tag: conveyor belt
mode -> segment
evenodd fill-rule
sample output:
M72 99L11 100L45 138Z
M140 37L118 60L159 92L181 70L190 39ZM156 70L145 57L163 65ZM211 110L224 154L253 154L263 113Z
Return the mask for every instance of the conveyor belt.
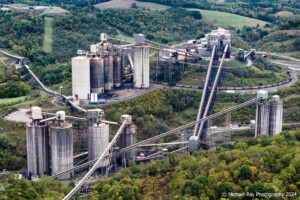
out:
M127 123L128 119L125 119L122 124L118 131L103 153L102 154L97 160L94 164L93 166L88 172L74 188L65 196L63 200L67 200L71 198L80 188L89 177L98 167L100 163L101 162L102 162L105 157L106 154L109 153L109 152L119 137L119 136L122 132L125 127L125 126Z
M208 87L209 80L211 75L211 71L213 64L214 57L215 55L216 45L214 45L213 48L211 57L208 69L207 71L205 83L203 88L201 100L200 102L197 116L196 121L200 119L201 117L202 112L205 99ZM199 124L195 125L193 136L194 134L194 137L197 133L199 129Z
M215 78L212 89L211 89L209 98L203 115L202 117L205 118L207 116L210 106L211 103L214 95L215 89L216 89L219 78L224 61L228 48L228 43L225 47L221 61ZM198 141L201 136L201 133L203 129L204 123L205 122L201 122L199 125L199 128L195 135L195 132L194 135L198 137Z

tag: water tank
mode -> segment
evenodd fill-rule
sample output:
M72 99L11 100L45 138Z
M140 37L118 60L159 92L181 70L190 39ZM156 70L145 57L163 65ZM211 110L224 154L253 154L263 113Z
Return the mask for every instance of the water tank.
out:
M114 56L113 59L113 76L114 86L116 87L120 87L122 84L122 74L121 57L119 56Z
M91 91L92 93L103 94L104 92L104 62L102 58L96 57L97 58L92 58L90 61L90 67L91 87Z
M84 56L80 56L72 58L72 93L74 97L81 99L88 99L90 94L90 59Z
M107 56L105 57L104 58L104 86L105 90L111 90L113 87L113 56Z
M73 166L73 136L72 125L66 123L61 126L51 126L50 128L51 142L51 159L52 173L50 174L54 175L61 172L72 168ZM60 179L68 179L70 178L70 174L60 177Z
M88 127L88 158L89 160L93 160L99 158L105 150L109 144L109 125L104 123L98 123L100 124L95 123L94 125ZM101 163L100 162L99 167L104 167L108 165L109 164L109 160L107 159ZM109 153L105 154L108 155L108 154Z
M137 88L148 88L150 84L149 73L149 47L147 46L135 46L134 49L134 87Z
M120 134L119 145L120 149L125 148L132 145L136 143L136 127L133 123L126 125L126 127L123 132L124 133ZM125 153L125 158L128 160L134 160L136 156L136 149L133 149Z
M26 128L27 150L27 157L28 175L31 176L40 176L44 174L50 175L49 174L49 130L47 125L37 125L33 126L29 124L27 124Z
M279 96L277 95L275 96L274 96L272 101L270 103L270 120L269 135L272 136L281 133L282 129L283 108L283 102L279 100Z
M255 132L255 136L261 135L262 134L267 135L269 134L269 130L270 108L270 102L266 101L261 101L257 103L256 107Z

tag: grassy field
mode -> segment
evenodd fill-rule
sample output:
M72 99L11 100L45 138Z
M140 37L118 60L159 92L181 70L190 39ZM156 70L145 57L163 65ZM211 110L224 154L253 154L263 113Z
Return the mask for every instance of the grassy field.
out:
M214 11L198 9L188 9L191 10L196 10L200 11L203 17L203 20L209 23L212 23L218 26L228 27L241 28L245 25L252 27L257 25L258 24L261 26L263 26L268 23L264 21L251 18L233 14L229 13Z
M155 3L144 2L140 2L135 0L110 0L112 1L96 4L95 7L100 9L111 8L131 8L132 4L135 3L136 3L137 7L140 8L152 9L157 10L161 10L166 9L169 7L167 6Z
M14 102L18 102L19 100L24 101L26 97L27 96L21 96L23 97L10 98L0 99L0 106L2 104Z
M51 53L52 51L52 40L53 42L52 38L53 30L52 24L53 26L53 18L47 17L45 17L45 21L44 36L43 47L43 51L48 52L46 53Z
M116 37L116 38L124 40L131 42L134 42L134 38L130 37L124 35L119 32L119 33Z
M60 15L64 15L68 13L69 11L66 10L60 7L50 7L50 8L46 10L46 11L42 13L42 15L51 16Z
M5 62L8 58L6 57L0 57L0 65L6 65Z

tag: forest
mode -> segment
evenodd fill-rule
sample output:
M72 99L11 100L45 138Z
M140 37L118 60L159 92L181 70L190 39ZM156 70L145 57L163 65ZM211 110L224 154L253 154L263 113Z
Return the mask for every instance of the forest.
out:
M177 41L177 42L189 39L195 37L200 38L204 36L204 33L208 32L211 28L209 25L201 21L201 16L198 12L190 11L180 8L173 8L162 11L156 11L136 9L125 10L123 9L109 9L101 10L97 15L98 19L103 20L107 23L125 33L131 36L135 33L144 33L147 39L156 41L165 44L171 42Z
M298 197L300 185L300 159L299 155L300 133L300 129L285 131L273 138L263 136L246 141L236 143L232 145L225 145L218 150L212 149L208 151L204 150L200 150L191 155L188 152L182 155L178 154L169 154L167 158L162 160L154 160L146 164L142 163L138 164L131 162L129 168L123 168L111 178L105 179L97 183L94 192L88 199L161 199L194 199L213 200L222 198L229 199L279 199L275 197L262 198L256 193L282 193L286 196L290 195L288 199L295 199ZM238 197L230 196L230 192L235 193L253 193L254 197L246 196L242 198Z

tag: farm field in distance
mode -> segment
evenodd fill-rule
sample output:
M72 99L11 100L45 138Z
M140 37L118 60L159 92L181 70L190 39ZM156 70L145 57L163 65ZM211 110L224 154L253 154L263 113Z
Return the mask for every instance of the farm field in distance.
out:
M234 14L216 11L207 10L197 9L188 9L191 10L196 10L201 12L204 21L205 21L209 23L213 23L219 26L230 27L241 28L245 25L250 26L255 26L258 24L261 26L263 26L268 23L264 21L252 18L242 16Z
M136 3L136 5L138 8L142 8L158 10L166 9L169 7L167 6L155 3L146 2L142 2L133 0L112 0L107 2L96 4L95 7L100 9L111 8L131 8L132 6L132 4Z

